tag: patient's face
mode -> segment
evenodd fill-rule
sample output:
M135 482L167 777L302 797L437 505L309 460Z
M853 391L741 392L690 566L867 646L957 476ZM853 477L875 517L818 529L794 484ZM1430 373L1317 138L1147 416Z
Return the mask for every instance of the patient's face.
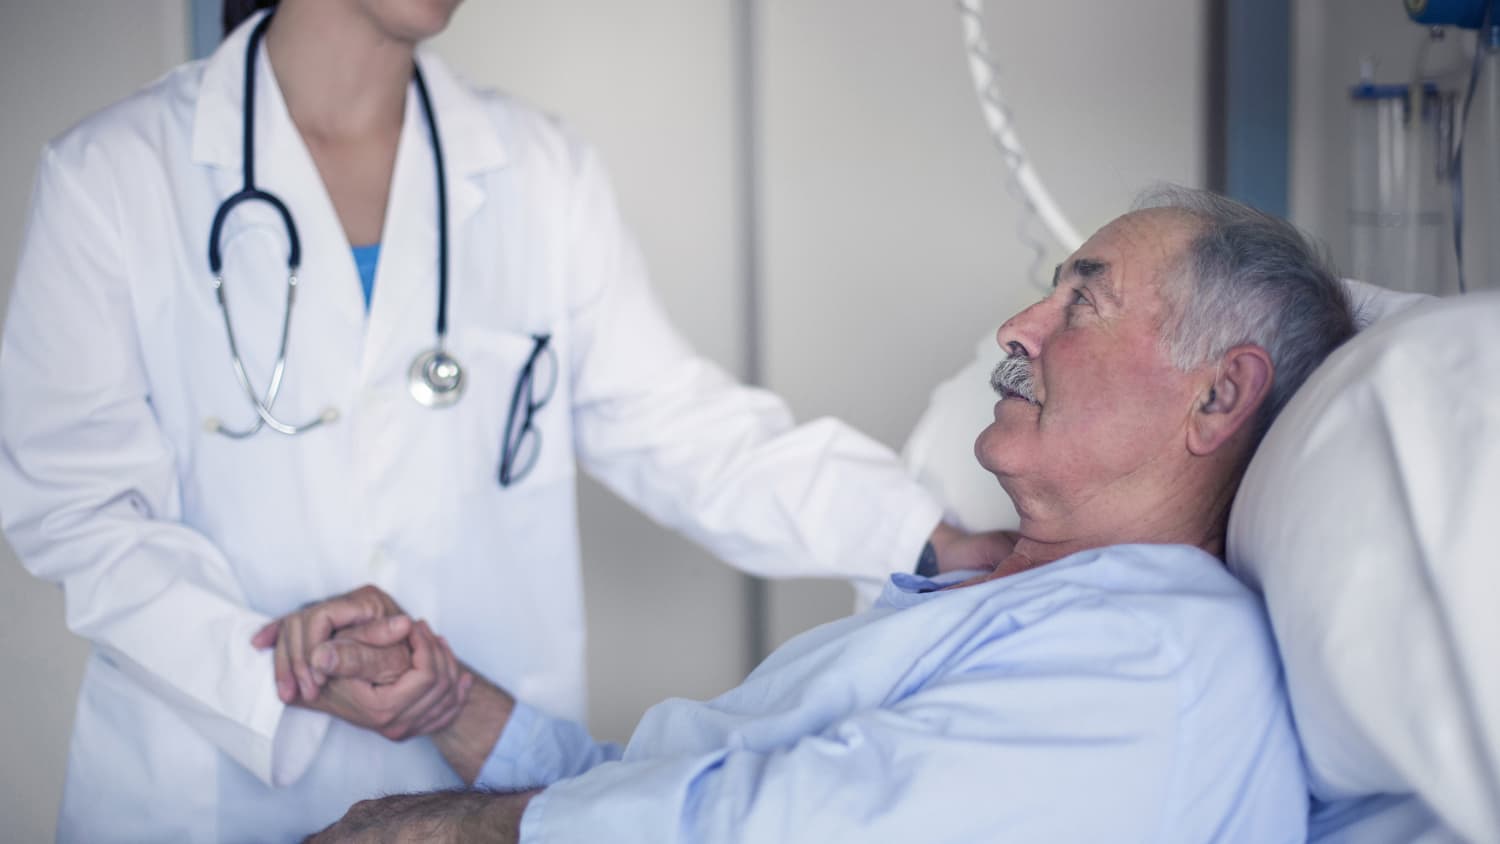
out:
M1031 369L1033 401L1026 398L1025 378L997 373L997 380L1006 387L994 410L994 420L978 437L975 448L980 464L998 476L1025 517L1044 518L1058 513L1028 513L1028 508L1067 508L1113 492L1137 494L1131 487L1154 473L1141 470L1182 450L1185 425L1194 404L1194 386L1171 364L1159 338L1167 308L1161 297L1162 273L1188 244L1192 225L1172 211L1146 211L1124 216L1099 231L1060 266L1052 294L1008 320L997 333L1001 350Z

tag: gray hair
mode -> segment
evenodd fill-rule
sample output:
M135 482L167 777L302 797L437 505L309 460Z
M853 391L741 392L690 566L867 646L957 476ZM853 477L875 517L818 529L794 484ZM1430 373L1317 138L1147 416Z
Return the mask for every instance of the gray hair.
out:
M1212 192L1162 184L1139 195L1133 210L1166 209L1185 213L1201 226L1164 281L1161 292L1168 308L1162 339L1173 363L1184 371L1213 362L1236 345L1253 344L1267 351L1274 367L1273 381L1258 417L1255 437L1257 441L1298 388L1331 352L1356 333L1356 325L1350 296L1318 246L1288 222Z

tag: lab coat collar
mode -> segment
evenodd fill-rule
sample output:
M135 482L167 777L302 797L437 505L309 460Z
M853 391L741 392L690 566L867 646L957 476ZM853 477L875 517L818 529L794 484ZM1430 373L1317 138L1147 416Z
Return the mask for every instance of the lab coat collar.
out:
M245 50L252 30L268 11L255 14L230 33L205 63L193 121L193 156L196 163L237 170L242 168L243 82ZM417 55L436 112L447 172L454 181L503 166L506 162L506 153L482 99L454 75L444 62L427 49L419 48ZM257 61L258 87L271 83L263 44Z
M414 85L409 87L386 218L374 300L367 313L360 295L353 260L346 250L320 249L316 246L345 242L344 234L304 143L292 123L263 47L256 63L258 111L256 126L257 186L279 195L292 210L303 245L303 280L320 279L300 287L299 312L326 334L323 339L332 349L346 342L362 345L361 380L397 368L394 355L411 355L410 346L432 344L436 286L433 175L428 133ZM470 90L438 58L419 48L417 58L431 97L442 144L447 182L450 244L459 244L464 224L486 203L481 174L507 163L498 129L483 98ZM194 114L193 151L195 162L215 169L214 185L222 198L238 190L241 182L244 60L250 33L265 12L252 17L230 34L205 64ZM225 232L256 224L279 226L270 207L254 203L232 216ZM413 309L432 318L405 319ZM334 324L342 325L347 333L331 335ZM431 305L419 304L430 295Z

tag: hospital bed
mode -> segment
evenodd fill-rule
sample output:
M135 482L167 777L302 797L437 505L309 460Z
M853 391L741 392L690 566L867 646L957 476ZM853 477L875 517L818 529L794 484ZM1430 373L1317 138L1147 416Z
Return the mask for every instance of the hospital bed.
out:
M1227 549L1230 569L1265 598L1281 654L1312 788L1310 840L1324 842L1500 842L1500 292L1439 300L1349 282L1365 328L1321 366L1287 406L1253 459L1232 509ZM914 474L944 502L949 520L971 530L1015 527L1018 518L1006 495L973 458L974 436L993 418L988 376L1000 353L989 336L966 368L938 388L902 453Z

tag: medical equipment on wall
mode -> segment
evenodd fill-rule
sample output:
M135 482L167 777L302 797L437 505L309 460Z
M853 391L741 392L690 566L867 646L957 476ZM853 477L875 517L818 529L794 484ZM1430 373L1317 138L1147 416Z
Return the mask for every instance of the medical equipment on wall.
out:
M1450 227L1449 158L1456 94L1428 80L1415 88L1402 84L1375 84L1372 63L1365 63L1360 83L1351 90L1350 184L1347 215L1350 256L1349 273L1356 278L1390 289L1435 294L1448 292Z
M1500 0L1404 0L1410 20L1427 27L1407 85L1376 85L1368 61L1351 93L1354 106L1349 229L1354 272L1390 287L1442 294L1500 285L1500 110ZM1461 46L1462 30L1477 30L1473 54ZM1442 252L1434 256L1431 244L1433 232L1444 232ZM1487 245L1483 255L1474 255L1465 245L1479 239ZM1477 143L1482 153L1466 168L1466 150Z
M1058 246L1070 254L1082 245L1083 239L1058 206L1030 164L1012 125L1011 115L999 89L997 69L983 31L984 12L982 0L958 0L963 37L971 75L986 126L1003 157L1010 174L1007 187L1012 197L1022 204L1028 215L1021 223L1018 232L1021 242L1034 254L1029 277L1044 290L1049 286L1038 270L1045 261L1046 246L1032 234L1029 225L1031 218L1039 219Z
M301 424L283 422L272 413L285 371L290 322L295 299L301 251L299 235L289 209L278 197L255 186L254 113L257 50L274 15L265 15L252 32L246 49L243 114L243 152L242 165L244 186L218 206L210 229L209 260L217 301L223 317L235 376L258 416L253 426L236 430L213 418L206 421L207 430L236 439L248 438L264 428L286 435L300 434L337 420L337 410L328 407L315 418ZM239 204L252 201L263 202L273 207L281 217L289 240L287 294L276 360L264 398L257 394L239 352L225 293L221 248L222 228L228 216ZM438 253L438 306L435 347L418 354L408 373L409 389L414 399L426 407L437 408L453 405L464 392L464 370L456 359L446 351L448 237L445 177L439 136L428 92L419 68L414 68L413 78L429 132L436 166Z

